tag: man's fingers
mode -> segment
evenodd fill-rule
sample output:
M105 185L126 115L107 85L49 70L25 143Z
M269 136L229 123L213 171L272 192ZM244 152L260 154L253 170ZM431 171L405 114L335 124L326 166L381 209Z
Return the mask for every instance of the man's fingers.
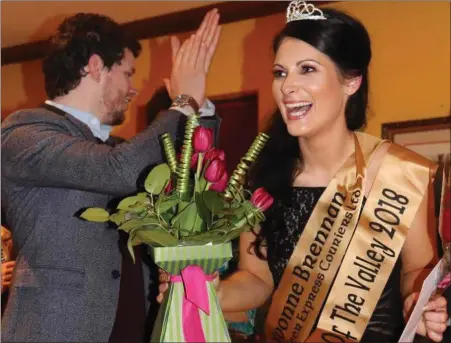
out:
M190 44L192 40L192 36L184 41L179 50L175 59L174 66L172 67L178 67L183 61L186 57L186 52L189 48Z
M205 37L206 32L210 24L212 16L217 12L217 9L213 9L208 12L207 13L204 17L201 24L196 32L196 35L200 37L203 40Z
M212 16L203 36L203 41L209 46L213 40L214 36L215 33L218 26L220 16L218 13L214 13Z
M202 72L204 72L206 60L207 50L205 43L202 42L200 48L199 47L199 52L195 67L197 69L202 70Z
M195 34L199 36L202 36L204 33L210 17L211 15L211 11L209 11L204 17L200 25Z
M175 36L171 36L171 46L172 60L173 64L175 60L178 52L180 49L180 40Z
M197 65L197 61L199 57L200 53L201 45L201 37L195 35L191 47L191 51L188 52L189 57L187 61L187 62L190 66L194 67Z
M221 26L218 26L214 34L212 42L208 45L207 46L207 51L205 61L205 72L208 72L209 69L211 64L212 59L217 47L221 30Z
M185 65L189 65L189 62L192 54L193 46L195 39L195 35L191 35L189 39L185 49L183 52L183 56L181 62L181 64Z

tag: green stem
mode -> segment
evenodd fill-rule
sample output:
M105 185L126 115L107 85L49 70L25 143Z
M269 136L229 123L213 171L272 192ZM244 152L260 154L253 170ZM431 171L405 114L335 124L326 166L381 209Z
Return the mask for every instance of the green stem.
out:
M203 163L204 155L203 153L198 153L197 169L196 172L196 180L200 180L199 179L201 175L202 163Z
M255 214L253 211L249 211L244 218L243 218L235 225L235 229L239 229L243 227L243 226L247 224L252 224L250 223L252 219L255 219Z
M193 195L192 199L195 199L195 193L201 191L200 186L200 182L202 165L203 161L204 155L203 153L199 153L198 156L197 167L194 180L195 182Z

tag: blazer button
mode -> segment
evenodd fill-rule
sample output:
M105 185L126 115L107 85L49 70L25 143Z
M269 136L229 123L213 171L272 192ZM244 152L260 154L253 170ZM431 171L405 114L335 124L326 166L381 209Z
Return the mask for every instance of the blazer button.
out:
M119 279L121 274L120 273L118 270L114 270L111 272L113 279Z

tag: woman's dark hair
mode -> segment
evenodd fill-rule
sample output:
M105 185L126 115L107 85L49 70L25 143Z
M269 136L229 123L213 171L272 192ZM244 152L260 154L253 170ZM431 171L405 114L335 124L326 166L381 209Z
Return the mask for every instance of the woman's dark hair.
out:
M50 40L48 56L43 60L42 68L44 75L46 93L50 99L67 94L78 86L82 77L87 74L82 70L88 63L90 57L94 54L98 54L102 59L105 66L109 69L115 64L120 63L124 55L124 49L129 49L136 58L141 53L141 45L137 40L126 35L120 25L108 17L99 14L79 13L65 19L59 26L56 34Z
M371 44L369 35L364 26L357 20L339 10L322 8L326 20L301 20L289 22L275 38L273 45L274 54L276 53L284 38L289 37L304 41L329 57L336 65L338 72L345 78L361 76L362 80L359 90L349 97L345 110L347 129L352 130L358 130L366 125L366 113L368 101L368 69L371 58ZM278 109L273 116L267 132L271 137L250 172L250 185L252 189L263 187L275 198L274 204L266 213L266 221L262 223L261 230L256 236L253 246L258 257L264 259L260 249L267 239L269 234L284 225L282 205L290 200L292 182L302 164L302 160L297 138L290 135ZM268 240L267 244L278 244Z

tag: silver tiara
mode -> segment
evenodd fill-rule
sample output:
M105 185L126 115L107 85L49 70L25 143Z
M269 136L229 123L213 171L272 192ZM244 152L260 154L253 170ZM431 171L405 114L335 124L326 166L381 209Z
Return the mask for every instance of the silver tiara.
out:
M289 5L286 12L286 22L288 23L292 21L303 20L325 20L326 18L321 10L317 8L312 4L308 4L304 1L292 1Z

